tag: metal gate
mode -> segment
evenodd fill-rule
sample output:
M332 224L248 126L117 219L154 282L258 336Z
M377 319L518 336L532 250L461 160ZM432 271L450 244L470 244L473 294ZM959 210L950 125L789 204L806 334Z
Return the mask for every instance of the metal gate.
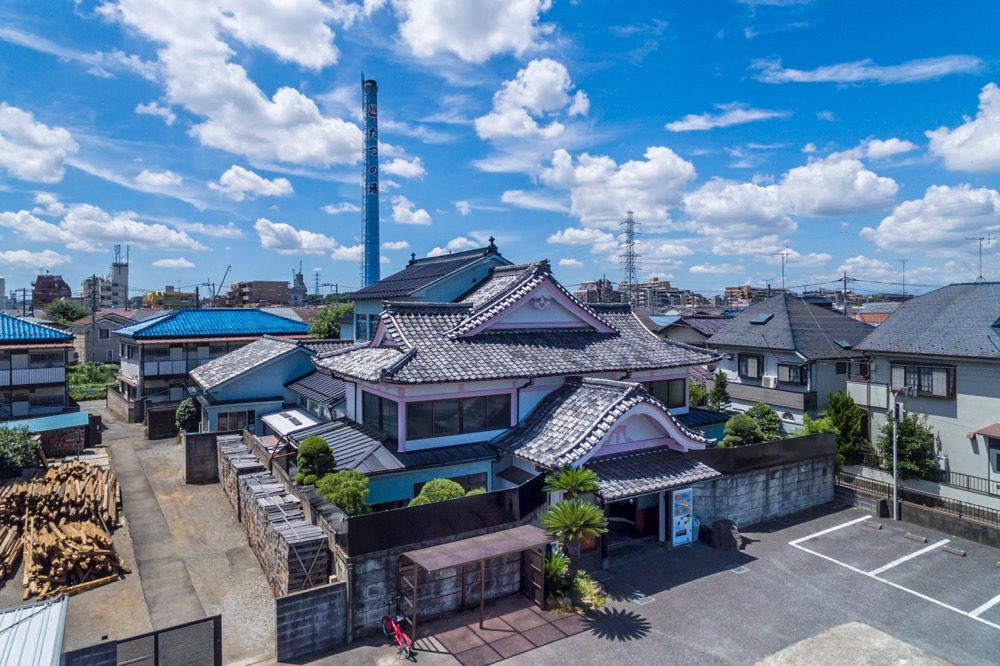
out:
M203 619L117 641L113 641L65 654L63 664L69 666L222 666L222 645L221 614Z

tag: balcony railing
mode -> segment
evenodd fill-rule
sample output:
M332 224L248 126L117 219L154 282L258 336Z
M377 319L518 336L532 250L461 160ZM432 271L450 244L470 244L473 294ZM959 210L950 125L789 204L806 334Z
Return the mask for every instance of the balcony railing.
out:
M6 370L0 370L0 386L20 386L65 383L65 366L61 366Z
M727 391L731 399L747 402L764 402L780 412L779 408L809 411L817 408L817 393L813 391L807 392L765 388L761 386L731 382L727 386ZM714 382L710 381L706 383L706 390L711 392Z
M147 377L153 376L174 375L182 375L188 372L187 362L183 360L165 360L163 361L145 361L143 365L143 374Z

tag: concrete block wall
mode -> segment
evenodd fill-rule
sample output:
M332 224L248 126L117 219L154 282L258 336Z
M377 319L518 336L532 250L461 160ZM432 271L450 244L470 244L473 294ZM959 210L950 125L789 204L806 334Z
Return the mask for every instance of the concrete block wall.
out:
M727 475L694 488L694 513L706 525L717 519L731 519L739 526L747 526L794 513L832 501L834 493L834 465L832 456L820 456L808 460L737 474Z
M276 599L276 657L278 662L285 662L304 655L332 649L345 643L347 639L347 583L342 582L310 589Z
M219 472L217 452L217 437L219 433L182 433L182 442L185 453L185 483L192 484L214 483L219 481Z

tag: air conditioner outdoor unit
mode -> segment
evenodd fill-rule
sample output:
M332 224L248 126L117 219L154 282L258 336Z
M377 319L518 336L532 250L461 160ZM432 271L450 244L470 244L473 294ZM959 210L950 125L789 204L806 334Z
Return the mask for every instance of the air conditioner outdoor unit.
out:
M777 376L764 375L762 378L762 386L765 388L777 388L778 384Z

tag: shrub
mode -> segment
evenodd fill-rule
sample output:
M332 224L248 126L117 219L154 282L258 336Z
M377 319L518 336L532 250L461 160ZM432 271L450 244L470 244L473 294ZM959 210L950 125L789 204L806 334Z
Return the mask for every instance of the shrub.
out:
M332 474L328 474L315 482L317 492L351 516L367 513L370 509L367 503L369 484L367 476L356 470L344 470Z
M32 434L28 426L17 426L13 427L0 425L0 476L7 478L19 476L24 468L32 466L37 462L40 449L40 444Z
M716 411L724 412L729 410L731 406L731 400L727 390L728 380L726 373L722 370L718 370L713 377L713 389L708 393L707 402L709 409Z
M727 421L724 431L726 436L719 445L723 447L735 447L748 445L764 441L764 435L757 423L749 416L745 414L737 414Z
M545 558L544 565L545 584L547 592L555 596L562 596L567 593L569 586L569 579L568 574L570 563L569 557L563 553L558 551L554 551Z
M861 447L864 437L862 430L863 412L846 392L833 392L828 395L826 409L823 415L829 419L837 434L837 449L846 464L856 464L861 462L863 457Z
M338 305L325 307L318 310L310 328L310 334L313 338L326 339L334 339L339 337L340 331L340 326L337 320L344 317L353 315L353 303L343 303Z
M465 494L466 497L471 496L485 494L485 488L476 488L469 491Z
M436 478L426 483L419 494L410 501L409 506L415 506L453 499L462 497L466 495L465 490L457 483L448 479L440 478Z
M588 603L593 609L601 609L607 601L607 597L601 585L596 581L585 571L581 569L577 571L572 580L570 586L570 593L574 600Z
M927 415L921 416L911 412L906 414L903 420L898 423L897 445L899 474L903 479L916 478L924 478L937 467L937 463L934 448L935 435L927 423ZM881 426L878 444L882 459L891 466L893 455L892 435L893 431L892 416L890 412L888 420Z
M298 472L295 478L296 485L313 485L317 480L334 471L336 463L332 450L325 440L319 437L311 436L302 441L299 447L297 459ZM312 483L308 482L308 477L312 477Z
M689 386L689 402L691 406L698 406L703 404L707 396L707 392L705 387L690 381Z
M763 441L772 441L784 438L784 428L780 417L771 407L762 402L757 402L744 413L755 421L763 434Z
M175 418L175 424L179 431L184 432L192 432L198 429L200 418L199 409L197 403L191 398L185 398L181 402L176 411Z

